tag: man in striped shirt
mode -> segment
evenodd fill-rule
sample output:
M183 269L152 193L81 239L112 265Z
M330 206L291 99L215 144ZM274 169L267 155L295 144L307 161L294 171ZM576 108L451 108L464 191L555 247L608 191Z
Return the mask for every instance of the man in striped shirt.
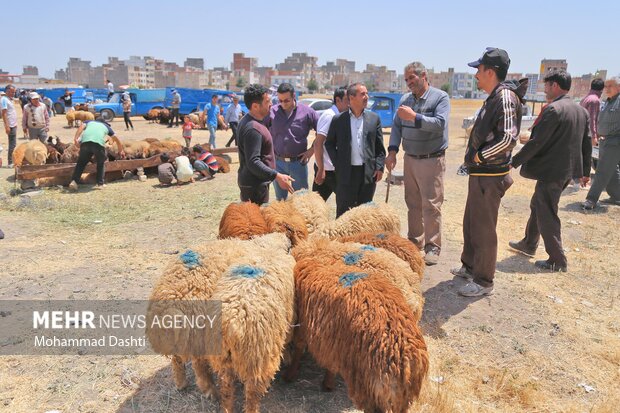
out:
M497 252L497 240L496 227L499 207L501 199L513 182L509 174L512 150L515 146L519 136L522 113L522 99L527 89L527 78L516 83L504 81L511 61L505 49L487 48L482 57L468 65L477 69L476 77L479 88L489 94L480 111L471 132L465 156L465 164L469 172L469 186L463 222L464 245L461 257L462 266L451 270L452 274L470 280L468 284L459 289L458 294L471 297L492 294Z

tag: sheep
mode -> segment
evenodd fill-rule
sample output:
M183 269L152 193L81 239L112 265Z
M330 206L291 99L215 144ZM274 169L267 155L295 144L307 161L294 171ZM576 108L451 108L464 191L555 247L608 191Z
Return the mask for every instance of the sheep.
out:
M76 163L79 155L79 146L78 146L74 144L69 144L64 150L61 156L61 163Z
M200 125L200 118L198 114L196 113L191 113L188 115L191 122L198 126Z
M27 142L17 145L13 152L13 164L17 167L21 167L24 163L24 157L27 146Z
M209 355L205 358L220 378L220 388L223 411L232 412L234 408L235 377L239 379L245 386L245 412L260 413L260 400L266 392L280 365L283 351L293 323L295 306L293 269L296 261L288 254L288 240L281 234L276 234L281 238L274 238L281 244L267 247L264 252L254 251L244 256L244 264L232 266L218 279L212 299L222 303L222 351L217 355ZM196 370L197 380L202 379L203 370Z
M178 142L172 139L166 139L159 142L164 147L167 152L179 152L179 154L184 146L182 145Z
M425 263L419 249L409 240L393 233L382 233L364 232L358 234L337 238L342 242L354 242L371 245L376 247L383 248L393 253L409 264L410 268L419 276L421 281L423 277L425 269Z
M329 222L326 226L322 227L318 232L313 233L313 236L324 236L332 239L364 232L383 232L400 233L400 220L398 215L394 209L385 203L380 205L370 202L348 210L334 221Z
M47 144L46 146L48 154L46 160L46 164L56 164L60 162L60 155L61 155L58 151L53 145Z
M69 145L69 144L62 143L59 137L57 136L49 136L47 140L48 144L53 146L58 152L58 153L62 155L64 151Z
M266 234L270 232L267 224L262 214L259 206L250 202L240 202L230 204L227 206L221 218L219 226L219 239L230 238L248 239L254 236Z
M46 145L42 143L38 140L32 140L28 142L27 141L23 159L32 165L45 165L48 155L48 151Z
M215 155L215 159L217 160L218 164L219 167L218 172L223 173L229 173L230 171L230 165L228 161L222 157L217 155Z
M161 109L153 108L155 109L150 109L145 117L145 119L149 121L149 123L153 123L158 119L160 115Z
M323 386L330 389L335 374L340 374L346 383L349 396L357 408L367 412L388 412L405 413L413 400L418 397L429 366L429 357L424 339L401 292L376 271L355 271L341 259L329 260L318 253L297 261L295 268L295 290L297 302L298 327L294 338L295 352L293 361L285 375L285 379L292 380L297 376L301 354L305 346L319 364L328 370Z
M89 111L89 107L87 103L83 103L79 104L75 104L74 106L74 110L77 111L84 111L88 112Z
M291 241L293 246L297 245L300 241L304 240L308 237L308 233L304 219L297 211L292 204L284 201L277 201L271 203L262 205L260 209L270 232L277 232L284 233Z
M72 128L74 126L75 118L75 113L74 111L70 111L65 114L68 125L68 127Z
M414 319L417 323L421 319L424 303L424 297L421 291L419 274L412 270L406 262L390 251L370 245L351 242L342 242L329 240L325 238L319 238L310 242L302 243L292 251L296 261L313 256L320 256L329 262L341 260L346 264L352 267L352 271L377 272L386 278L401 291L413 313Z
M329 221L329 213L328 206L318 193L309 191L304 189L305 190L298 190L288 197L287 202L292 203L299 213L304 217L308 231L308 234L311 235L327 225Z
M124 144L124 150L126 155L126 159L139 159L148 158L150 154L150 144L143 140L139 141L135 141Z
M170 111L167 109L161 109L159 113L159 117L158 117L160 125L161 124L165 124L169 122L170 118Z
M95 118L94 114L90 112L78 110L79 111L74 111L74 115L76 123L75 126L78 126L78 122L93 121Z

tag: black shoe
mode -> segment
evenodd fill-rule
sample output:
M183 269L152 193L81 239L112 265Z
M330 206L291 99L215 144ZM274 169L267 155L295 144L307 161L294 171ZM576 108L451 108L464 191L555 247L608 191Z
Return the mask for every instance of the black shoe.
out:
M0 240L3 239L4 239L4 234L2 230L0 230Z
M620 205L620 200L617 200L612 198L608 198L608 199L601 200L600 202L605 204L612 205Z
M540 260L535 262L534 266L540 269L547 270L548 270L552 272L567 272L567 267L565 266L560 266L553 263L548 260Z
M513 250L519 253L528 257L533 258L535 257L536 249L529 249L524 246L521 242L522 241L509 241L509 247Z
M582 205L581 208L584 210L589 211L593 210L597 207L597 203L587 199L586 200Z

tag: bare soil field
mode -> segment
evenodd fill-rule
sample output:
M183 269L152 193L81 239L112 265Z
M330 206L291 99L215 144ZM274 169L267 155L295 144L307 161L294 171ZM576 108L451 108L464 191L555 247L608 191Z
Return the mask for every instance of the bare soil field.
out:
M459 263L462 240L462 222L468 178L455 175L464 153L465 140L461 122L481 105L480 101L452 100L443 215L444 246L439 265L428 268L422 283L426 298L422 326L431 357L430 371L420 399L411 407L411 412L617 412L620 404L620 233L618 226L620 207L608 206L586 214L580 210L586 191L569 188L559 201L564 244L569 260L568 273L537 273L531 260L508 250L508 241L522 238L535 182L523 179L513 170L514 184L502 201L498 224L499 251L494 296L469 300L455 295L462 282L448 272ZM231 173L181 187L158 188L157 179L112 181L103 191L93 191L86 185L74 194L56 187L31 197L10 196L12 170L0 169L0 227L7 237L0 241L0 298L13 300L84 299L146 299L172 253L216 238L221 213L226 205L238 199L236 154ZM0 356L0 411L17 412L215 412L218 406L203 396L193 383L184 391L175 390L168 359L158 356ZM278 374L261 407L266 412L355 412L341 380L332 394L319 391L323 373L307 355L297 382L287 385ZM135 131L125 133L122 118L112 123L121 139L172 138L181 141L181 129L151 124L141 118L134 118ZM403 186L391 186L389 203L399 210L405 236L406 212ZM64 116L53 117L51 133L70 142L76 129L66 129ZM194 132L194 142L208 142L208 130ZM375 199L379 203L385 199L386 183L379 184ZM223 146L231 132L218 130L217 146ZM540 247L536 259L547 259L544 248ZM6 149L7 138L3 132L0 142ZM328 201L335 217L334 198ZM241 393L239 388L237 408L241 409Z

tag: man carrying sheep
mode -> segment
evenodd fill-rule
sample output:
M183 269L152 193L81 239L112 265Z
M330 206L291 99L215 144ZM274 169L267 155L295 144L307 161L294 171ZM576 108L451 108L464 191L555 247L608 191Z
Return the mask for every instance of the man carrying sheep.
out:
M511 155L519 136L522 113L522 100L528 85L527 78L517 82L505 81L510 63L508 53L504 50L496 48L487 48L482 57L468 65L477 69L476 77L479 88L489 94L472 128L465 155L465 163L469 172L468 192L463 221L463 234L464 242L461 258L462 266L451 270L452 274L471 281L457 291L460 295L470 297L489 295L493 293L493 285L497 255L497 239L496 226L501 199L513 182L510 173Z
M444 198L444 190L443 179L445 171L445 152L448 146L448 119L450 108L449 97L445 92L429 85L426 70L421 62L412 62L404 68L404 77L410 92L402 97L391 131L386 166L390 172L396 164L396 155L402 142L404 153L404 173L405 199L408 209L408 237L420 250L425 252L425 261L428 266L437 264L441 249L441 208Z
M76 133L74 139L74 144L80 148L79 156L72 176L72 180L68 188L73 191L77 191L81 176L86 166L94 155L97 165L96 177L97 181L96 189L103 189L105 186L104 181L106 153L105 150L106 137L109 136L117 145L119 149L121 158L124 156L123 145L109 125L100 118L94 121L87 121L81 124Z
M240 190L240 197L242 201L250 201L259 205L269 202L269 185L274 179L282 190L292 193L293 189L292 184L293 180L290 176L282 174L276 171L275 158L272 138L270 132L262 123L263 119L269 114L271 107L271 100L268 89L258 84L252 84L245 89L244 100L249 111L240 121L238 127L238 144L239 158L238 183Z

